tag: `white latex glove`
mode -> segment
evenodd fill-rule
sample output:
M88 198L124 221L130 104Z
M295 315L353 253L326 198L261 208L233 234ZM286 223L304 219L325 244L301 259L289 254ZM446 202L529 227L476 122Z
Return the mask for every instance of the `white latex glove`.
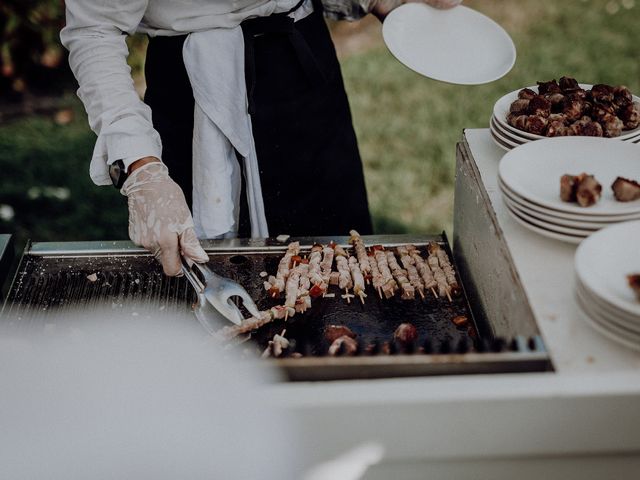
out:
M125 182L121 190L121 194L128 196L129 220L129 236L134 243L147 249L161 262L165 275L176 276L181 274L181 254L188 260L202 264L210 259L201 246L194 230L194 223L182 190L169 176L167 167L162 162L152 162L144 165L134 171Z
M463 0L377 0L371 12L382 21L392 10L405 3L413 2L416 3L424 3L438 9L447 9L455 7L462 3Z

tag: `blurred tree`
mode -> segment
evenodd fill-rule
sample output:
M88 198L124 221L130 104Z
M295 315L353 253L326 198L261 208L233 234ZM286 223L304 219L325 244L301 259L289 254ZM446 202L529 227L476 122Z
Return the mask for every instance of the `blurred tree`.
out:
M66 53L59 41L59 32L64 24L64 0L1 0L0 5L0 92L3 98L18 99L26 92L37 93L57 93L67 85L72 78L67 68Z

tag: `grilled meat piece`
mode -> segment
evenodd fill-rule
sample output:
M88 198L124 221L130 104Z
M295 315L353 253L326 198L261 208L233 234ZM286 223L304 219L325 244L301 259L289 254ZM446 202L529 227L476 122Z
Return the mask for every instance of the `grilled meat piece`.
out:
M564 76L560 78L558 83L560 88L564 92L570 92L578 90L582 90L581 89L576 79L569 77Z
M621 177L617 177L611 186L615 197L617 201L624 202L628 202L640 199L640 183L634 180L628 179Z
M627 276L628 283L629 285L635 293L639 301L640 301L640 274L632 274Z
M329 356L337 356L339 355L352 356L356 354L358 349L358 345L356 341L352 338L346 335L338 338L330 345L328 352Z
M562 104L561 112L566 117L568 121L574 121L578 120L582 118L585 105L585 102L582 100L570 97L566 97Z
M525 89L520 90L518 94L518 98L521 99L525 99L529 100L537 96L538 95L534 90L527 88L523 88Z
M536 96L529 101L528 110L528 114L544 117L548 117L551 113L551 102L542 96Z
M584 116L579 120L573 123L570 127L572 135L591 136L598 137L603 137L603 131L602 127L599 123L595 122L588 117Z
M612 138L617 137L621 135L624 128L624 122L616 116L612 114L607 114L602 117L599 122L602 127L603 131L603 135L608 138Z
M596 84L591 88L590 95L593 100L600 103L609 103L613 102L614 98L614 87L604 84Z
M418 337L418 333L417 329L413 324L409 323L401 323L396 329L394 333L394 340L404 346L407 346L413 344L417 341Z
M510 114L521 115L527 113L530 101L529 99L516 99L510 106Z
M350 329L346 326L342 325L330 325L325 328L324 332L324 336L326 340L330 343L332 343L341 337L346 336L351 338L355 338L356 334Z
M561 177L560 182L560 196L562 201L569 202L573 202L577 201L576 193L579 180L579 176L575 176L566 174Z
M576 198L579 205L583 207L588 207L594 205L599 199L601 197L602 187L597 181L593 175L581 174L582 178L577 185L576 194Z
M507 120L508 124L516 128L524 131L526 127L526 123L528 116L526 115L520 115L510 114L507 118Z
M548 94L543 97L551 103L551 110L552 114L560 113L563 108L563 103L566 97L560 93L551 93L553 94Z
M525 121L525 127L523 130L530 133L539 135L543 135L545 129L548 123L546 118L540 116L534 115L529 115Z
M538 90L540 95L544 95L550 93L561 93L561 89L556 80L554 79L547 82L537 82L538 86Z
M627 105L633 102L633 96L627 86L620 86L614 87L613 91L614 97L614 102L618 107Z
M640 126L640 105L637 101L626 105L618 110L618 117L623 121L625 129L629 130L637 128Z

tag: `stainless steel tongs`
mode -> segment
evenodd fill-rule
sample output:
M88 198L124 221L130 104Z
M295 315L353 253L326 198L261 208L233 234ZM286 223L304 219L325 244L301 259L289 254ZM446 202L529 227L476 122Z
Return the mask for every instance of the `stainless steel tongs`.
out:
M243 287L237 283L227 278L218 275L210 269L208 265L195 263L190 267L183 257L182 262L182 270L185 276L198 295L198 302L194 309L197 319L210 334L214 333L229 321L237 325L243 320L244 316L234 301L233 297L239 297L250 314L256 317L260 315L255 303ZM198 275L194 269L198 271L202 279Z

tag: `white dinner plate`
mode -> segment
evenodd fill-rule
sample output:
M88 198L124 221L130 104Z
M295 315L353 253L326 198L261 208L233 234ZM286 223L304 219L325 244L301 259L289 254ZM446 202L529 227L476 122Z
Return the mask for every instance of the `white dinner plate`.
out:
M584 240L584 236L578 236L568 235L552 230L544 229L533 224L522 217L516 212L512 210L507 206L507 210L513 219L522 226L542 236L568 243L574 244L578 244Z
M517 204L521 209L530 214L551 223L587 230L598 230L614 224L627 221L640 220L640 214L628 216L608 216L586 217L558 212L550 210L530 202L518 196L504 185L499 178L498 183L501 193L511 201Z
M393 10L385 19L382 28L383 38L389 50L403 64L416 72L433 79L456 84L471 85L488 83L500 78L510 71L516 60L516 51L513 41L503 28L485 15L464 6L441 10L421 3L406 3Z
M490 134L492 139L497 146L506 151L509 151L516 147L514 147L506 143L501 140L491 131Z
M583 313L583 318L594 330L613 341L626 347L635 350L640 350L640 343L636 343L635 341L629 339L623 334L619 333L612 329L610 324L606 323L603 319L598 316L593 314L589 305L584 303L582 298L576 294L576 300Z
M636 317L618 309L614 306L604 301L596 294L588 289L580 280L576 275L575 284L576 291L580 291L581 294L586 301L588 305L592 305L597 308L603 318L609 319L622 328L625 328L640 336L640 317Z
M544 219L531 214L510 200L506 196L502 198L508 208L519 214L522 218L535 225L541 228L550 229L565 234L585 237L590 235L599 230L600 229L590 229L592 230L581 229L547 221Z
M494 105L493 114L496 118L501 126L504 126L507 130L529 139L534 140L544 139L548 137L533 134L519 130L507 123L507 116L508 116L511 104L518 98L518 92L523 89L519 89L502 96ZM618 140L628 140L636 137L640 137L640 127L635 129L623 131L623 134L614 138ZM590 84L579 84L584 89L589 89L593 86ZM538 93L538 86L523 87L528 88ZM633 102L640 102L640 97L633 95Z
M634 328L629 328L626 321L618 316L613 314L608 310L604 308L593 300L586 291L576 288L576 295L580 297L583 305L591 309L592 317L597 317L603 325L606 325L621 335L640 344L640 332L637 328L637 324L632 327Z
M615 200L611 186L617 176L633 179L640 179L640 146L603 138L585 137L558 137L528 143L512 150L502 157L499 166L499 175L505 185L519 196L549 209L587 216L633 214L640 214L640 200L629 202L619 202ZM583 172L592 174L602 186L602 196L595 205L588 207L581 207L576 203L563 202L560 198L559 189L561 175L567 174L578 174Z
M640 273L640 221L632 221L614 225L601 230L592 235L577 249L575 257L575 267L576 273L581 282L591 291L597 293L600 298L628 314L640 317L640 302L629 285L626 277L630 274Z

